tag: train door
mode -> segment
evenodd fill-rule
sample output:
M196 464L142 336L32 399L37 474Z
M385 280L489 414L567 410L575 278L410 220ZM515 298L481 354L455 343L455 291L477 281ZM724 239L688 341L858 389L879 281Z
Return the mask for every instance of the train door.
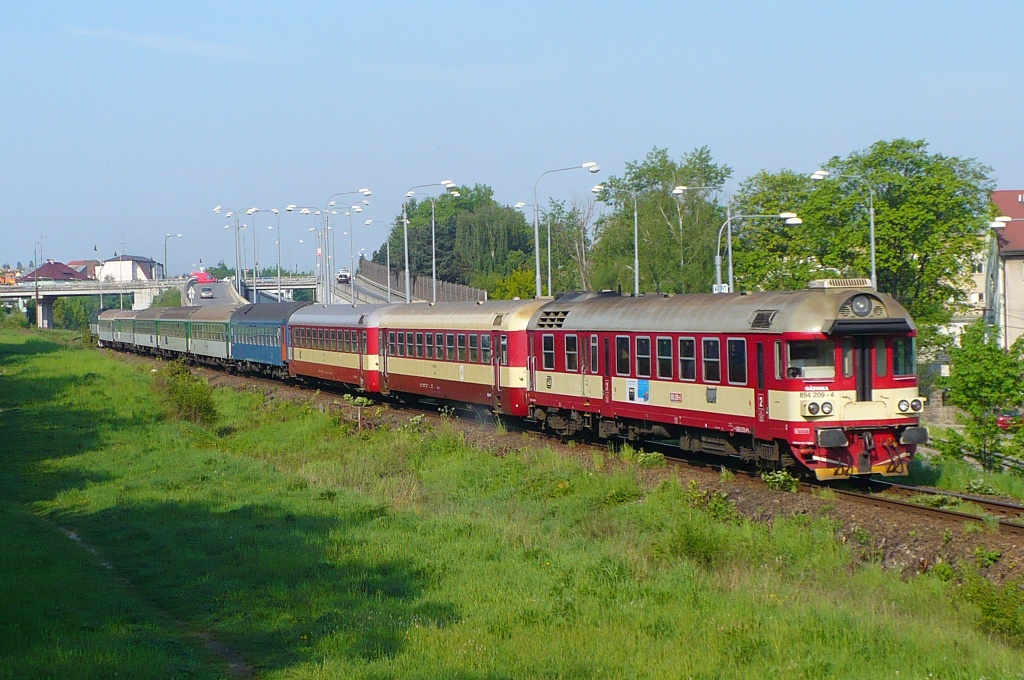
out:
M872 401L873 393L873 381L872 340L868 337L855 337L854 342L854 370L856 381L857 402Z
M755 413L754 434L755 438L766 440L771 439L768 415L768 393L766 383L766 367L764 342L757 341L755 349Z
M388 393L388 358L390 349L394 344L395 332L381 327L378 330L378 344L381 389L382 393Z
M364 359L367 349L367 333L364 329L363 331L355 330L352 335L357 339L356 354L358 378L358 382L361 388L365 388L364 367Z
M606 405L610 405L612 400L612 388L610 370L611 361L610 360L610 340L605 336L603 344L603 352L601 358L603 365L603 400Z
M604 398L604 383L600 371L600 350L599 339L596 334L581 337L581 342L585 350L585 356L583 364L584 384L584 396L589 399Z
M492 366L493 378L493 407L496 412L502 412L501 362L502 348L507 345L507 336L502 336L497 332L492 332L490 339L490 345L492 349L490 358Z

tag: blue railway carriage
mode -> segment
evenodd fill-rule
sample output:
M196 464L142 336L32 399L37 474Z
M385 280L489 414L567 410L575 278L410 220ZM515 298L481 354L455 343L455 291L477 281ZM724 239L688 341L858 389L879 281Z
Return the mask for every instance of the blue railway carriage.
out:
M189 355L198 363L216 366L224 365L230 357L230 323L232 314L238 309L238 305L199 306L189 318Z
M231 338L231 358L241 370L283 379L288 377L287 362L287 347L285 341L286 324L291 314L309 303L280 303L248 304L237 309L232 313L230 322Z
M189 318L199 307L171 307L169 308L160 308L156 317L157 343L157 353L165 356L174 357L188 353L189 326ZM140 337L138 328L140 321L136 319L136 342Z

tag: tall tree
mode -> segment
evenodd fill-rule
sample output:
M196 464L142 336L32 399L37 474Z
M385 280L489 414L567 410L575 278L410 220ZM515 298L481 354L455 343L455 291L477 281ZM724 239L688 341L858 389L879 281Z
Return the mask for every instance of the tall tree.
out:
M687 292L703 292L709 290L712 272L714 238L724 212L716 197L733 171L728 166L715 163L707 147L696 148L677 161L669 157L667 150L655 147L642 161L627 164L624 178L610 177L604 185L615 190L604 193L600 198L613 207L613 213L599 219L595 231L594 262L594 283L599 287L608 288L620 285L625 289L632 289L634 201L636 195L637 228L639 240L640 281L642 291ZM676 198L672 194L673 188L683 184L689 188Z
M812 185L810 180L786 170L778 174L760 173L743 183L736 202L742 213L767 213L796 208L805 224L787 229L776 220L746 221L736 230L740 238L734 244L738 279L745 289L796 287L813 278L834 275L868 277L870 273L869 207L873 198L878 289L896 297L912 314L929 342L937 327L949 321L955 309L948 301L962 301L974 253L981 247L981 235L990 213L989 195L994 186L988 175L990 169L972 160L929 153L927 142L900 139L878 142L867 149L825 163L830 178Z

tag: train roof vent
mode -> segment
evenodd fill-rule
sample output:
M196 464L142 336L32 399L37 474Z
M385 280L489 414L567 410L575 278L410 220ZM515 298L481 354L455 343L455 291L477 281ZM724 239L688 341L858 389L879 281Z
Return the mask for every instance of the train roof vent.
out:
M871 288L871 283L870 279L862 278L842 279L835 278L831 279L823 279L813 280L808 283L808 288L812 289L831 288Z
M756 330L765 330L769 329L778 310L756 310L750 322L751 329Z
M569 312L566 310L552 310L543 312L538 322L538 328L561 328Z
M494 316L494 318L492 322L492 326L496 327L500 327L503 321L505 314L503 313L499 313Z

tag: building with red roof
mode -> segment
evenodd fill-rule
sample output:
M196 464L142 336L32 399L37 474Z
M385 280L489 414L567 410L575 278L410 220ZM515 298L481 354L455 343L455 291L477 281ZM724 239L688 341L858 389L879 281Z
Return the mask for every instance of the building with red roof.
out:
M1024 189L1018 190L1001 190L993 192L991 197L1001 216L1010 218L1003 227L995 230L997 248L989 283L992 299L987 303L988 319L1001 329L1006 348L1024 333Z
M38 281L73 281L88 280L88 277L63 263L50 260L41 266L25 274L20 280L29 282Z

